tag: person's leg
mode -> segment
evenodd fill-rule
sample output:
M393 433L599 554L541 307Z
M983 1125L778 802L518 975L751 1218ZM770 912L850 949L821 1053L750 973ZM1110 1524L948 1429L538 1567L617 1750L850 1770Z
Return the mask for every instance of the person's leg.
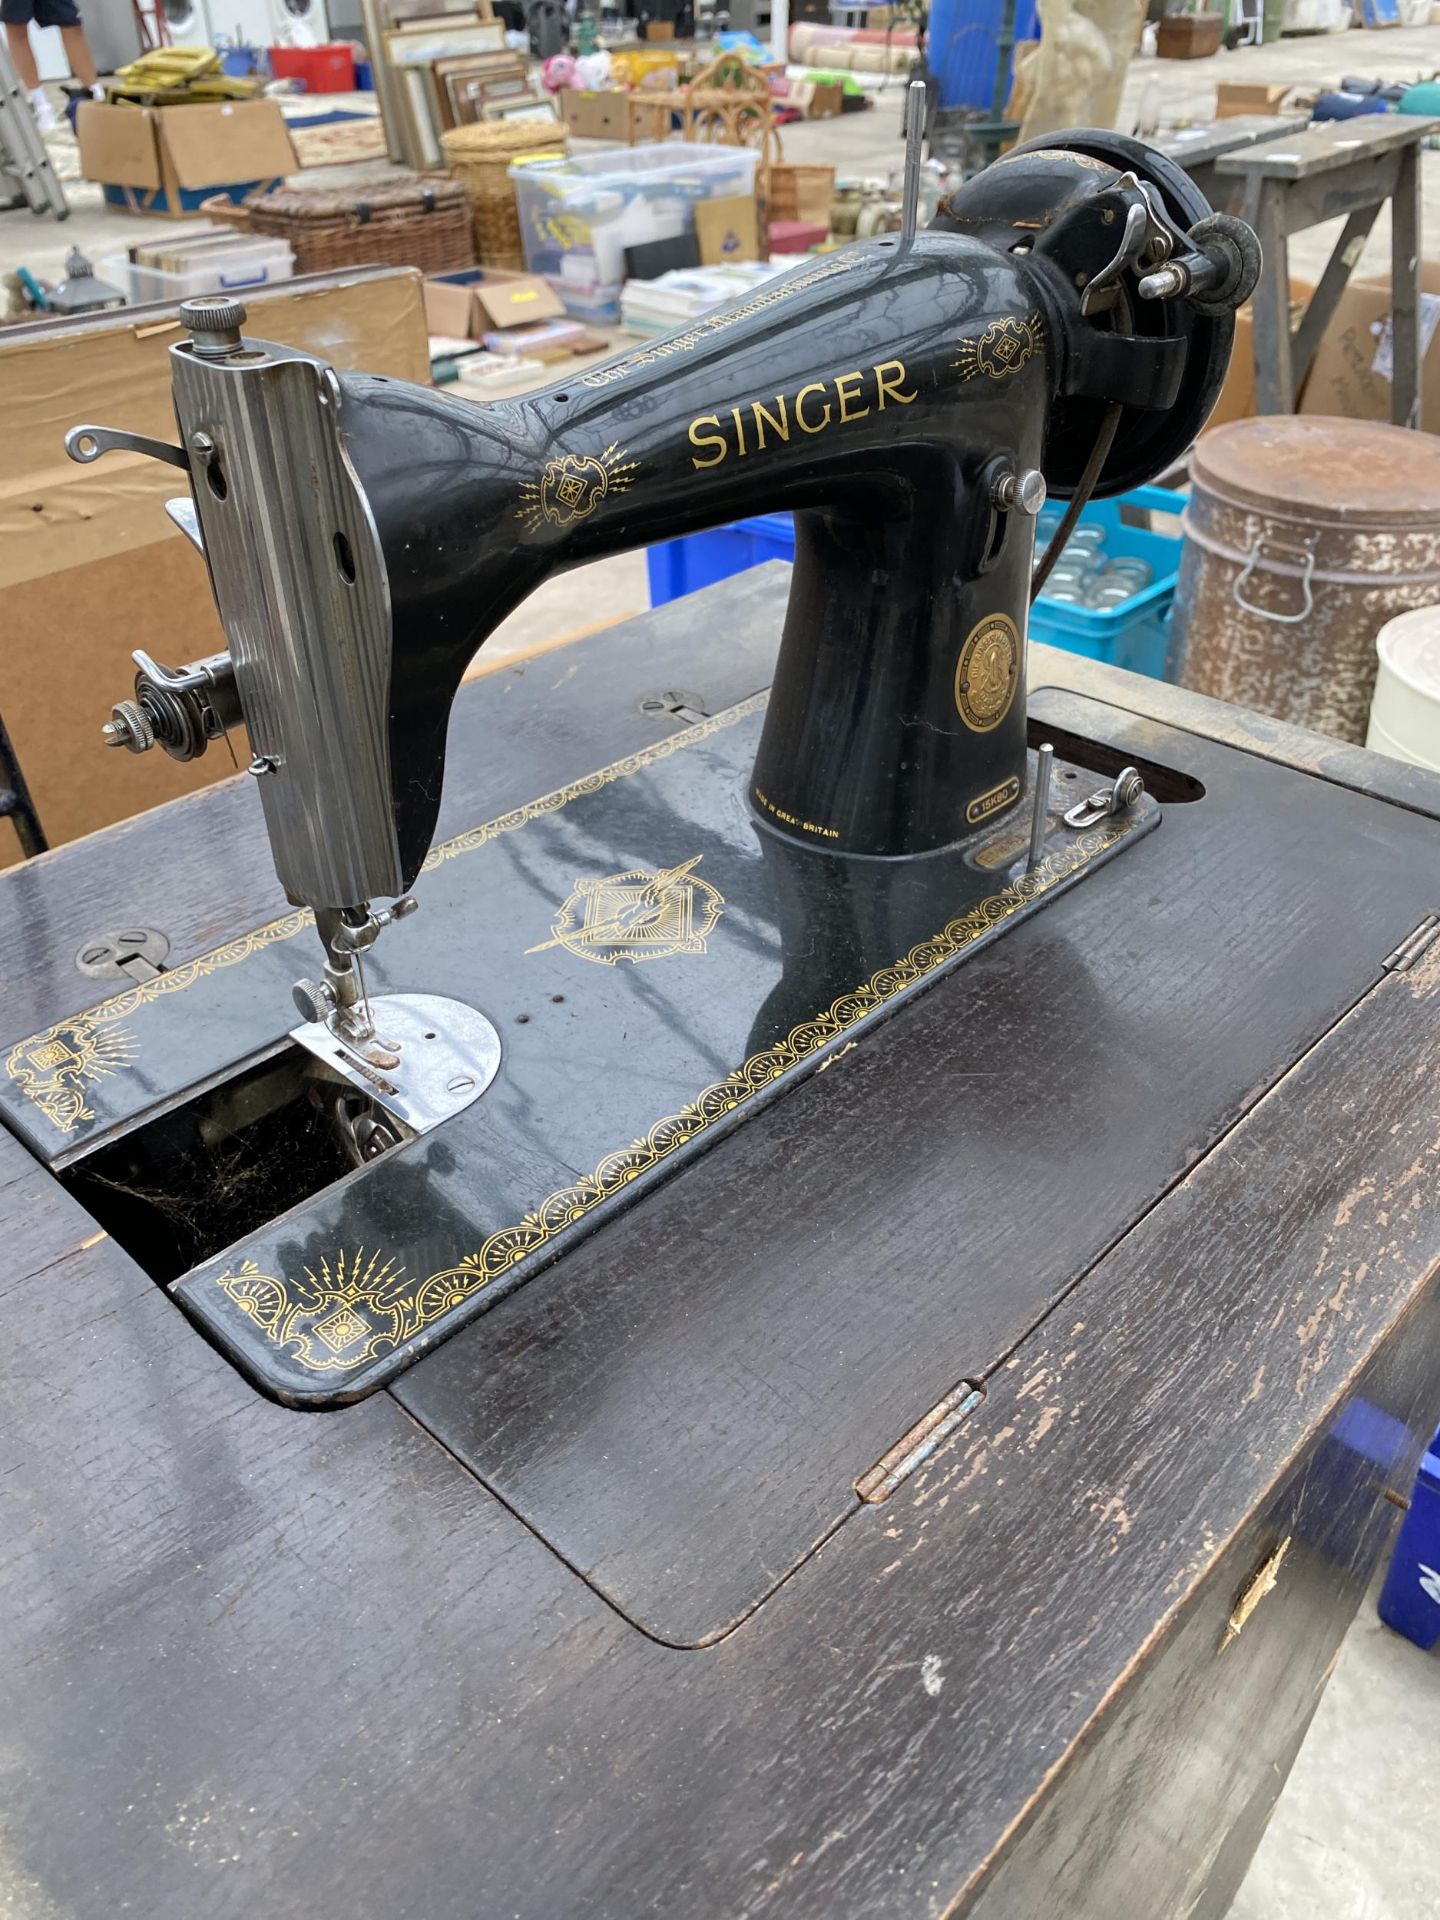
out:
M62 25L61 38L72 73L82 84L93 88L97 82L97 70L89 48L83 25L77 22L73 25Z
M33 18L40 27L57 27L60 31L65 52L72 74L87 89L96 90L97 73L75 0L25 0L33 9ZM6 6L10 0L0 0Z
M4 21L8 51L22 85L30 92L40 87L39 75L29 37L28 28L29 8L24 8L24 18L12 17L12 9L7 5L4 11Z
M43 136L55 130L58 123L54 107L42 88L28 30L29 24L33 17L36 0L0 0L0 20L4 23L9 54L21 83L26 88L39 132Z

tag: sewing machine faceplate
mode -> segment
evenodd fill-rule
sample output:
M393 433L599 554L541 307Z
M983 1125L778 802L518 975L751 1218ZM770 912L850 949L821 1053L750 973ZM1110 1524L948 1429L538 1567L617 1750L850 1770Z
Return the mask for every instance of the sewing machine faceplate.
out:
M501 1032L498 1079L473 1107L358 1170L347 1168L319 1117L288 1090L299 1062L285 1035L290 983L313 962L310 916L294 913L10 1048L0 1094L6 1118L264 1391L292 1403L339 1404L371 1390L796 1080L827 1065L900 1003L1154 827L1161 813L1154 798L1082 831L1065 826L1060 812L1095 787L1095 774L1057 762L1044 857L1027 867L1030 811L1023 801L957 851L903 861L824 856L758 823L744 796L766 701L761 693L434 849L418 889L422 912L390 933L371 965L371 992L433 992L480 1008Z

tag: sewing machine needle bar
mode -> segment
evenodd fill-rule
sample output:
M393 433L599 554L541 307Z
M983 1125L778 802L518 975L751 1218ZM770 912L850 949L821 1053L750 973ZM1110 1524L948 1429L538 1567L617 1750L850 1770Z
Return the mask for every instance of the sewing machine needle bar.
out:
M905 159L902 208L902 245L910 245L916 232L923 136L926 117L926 88L923 81L915 80L908 85L905 100Z
M352 952L351 963L355 973L358 992L358 1004L365 1031L368 1035L374 1031L373 1015L360 950Z
M1036 778L1028 860L1027 867L1032 868L1038 864L1043 854L1054 751L1050 742L1038 747L1036 765Z

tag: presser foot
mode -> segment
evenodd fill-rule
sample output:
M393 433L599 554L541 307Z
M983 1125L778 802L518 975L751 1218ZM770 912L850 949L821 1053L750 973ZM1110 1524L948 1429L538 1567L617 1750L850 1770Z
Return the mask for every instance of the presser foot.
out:
M291 1031L290 1038L361 1093L401 1130L386 1145L428 1133L476 1101L492 1083L501 1062L501 1041L495 1026L482 1014L464 1003L438 996L395 994L378 996L368 1004L373 1011L372 1032L384 1031L383 1046L355 1044L333 1018L305 1022Z

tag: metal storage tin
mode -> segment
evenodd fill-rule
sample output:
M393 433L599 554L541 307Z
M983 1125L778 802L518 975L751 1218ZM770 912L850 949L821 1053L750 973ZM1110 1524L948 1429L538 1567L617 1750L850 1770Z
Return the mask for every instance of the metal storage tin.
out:
M1271 416L1233 422L1202 437L1191 458L1191 499L1183 518L1186 537L1176 594L1168 674L1183 686L1355 742L1365 739L1376 670L1375 637L1386 620L1399 612L1440 598L1440 442L1428 435L1383 424L1317 416Z

